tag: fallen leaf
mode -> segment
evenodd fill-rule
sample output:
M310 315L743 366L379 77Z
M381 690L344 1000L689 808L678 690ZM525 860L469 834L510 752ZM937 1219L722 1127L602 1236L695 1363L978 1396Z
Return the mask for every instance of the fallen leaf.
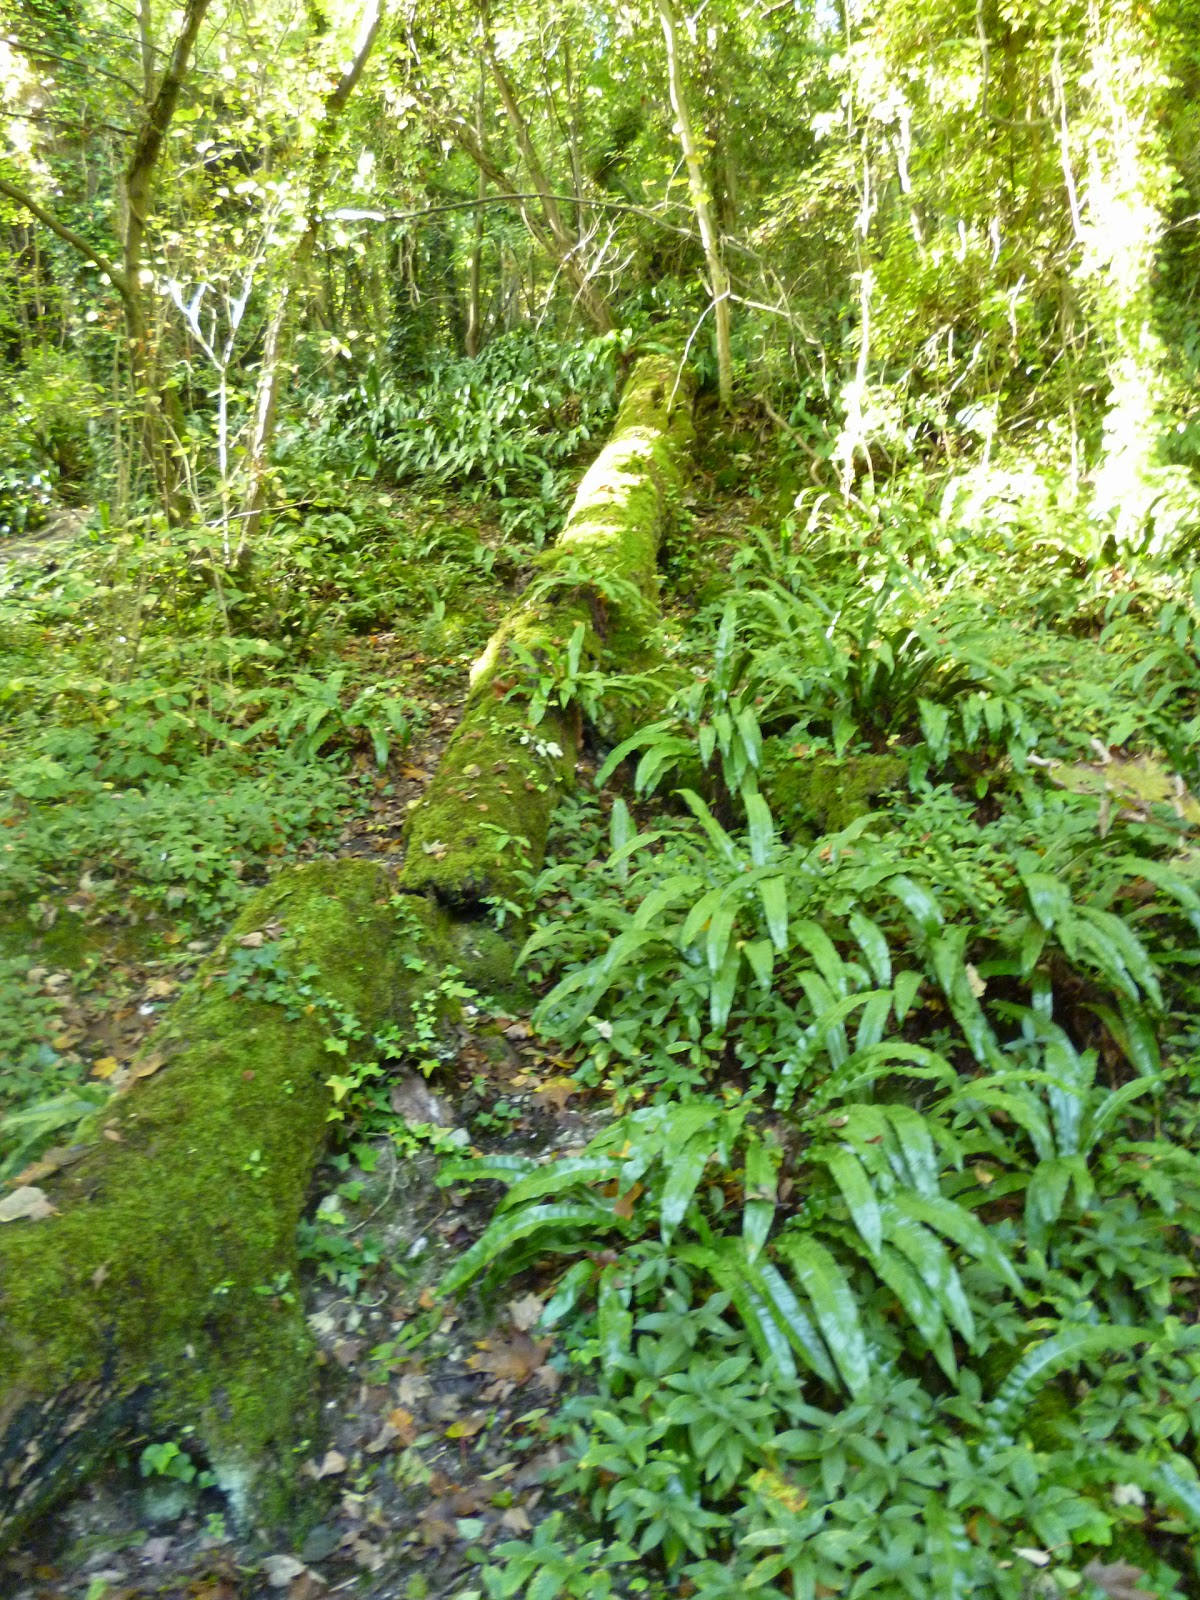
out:
M1039 1567L1043 1567L1049 1564L1051 1560L1050 1554L1043 1550L1031 1548L1014 1547L1014 1554Z
M99 1289L107 1278L109 1274L110 1268L109 1263L102 1263L92 1274L91 1281L94 1288Z
M476 1412L455 1422L448 1427L445 1436L450 1439L465 1439L475 1437L485 1427L487 1420L487 1412Z
M56 1209L49 1201L43 1190L34 1186L22 1186L0 1202L0 1223L18 1220L41 1220L56 1214Z
M110 1078L118 1070L120 1063L116 1057L109 1055L94 1061L90 1070L90 1076L103 1080Z
M266 1557L263 1562L263 1570L269 1584L273 1588L283 1589L307 1570L304 1563L291 1555L277 1554Z
M544 1308L544 1302L537 1296L531 1293L509 1302L508 1307L512 1326L525 1333L538 1322Z
M173 979L159 978L151 981L146 988L146 995L150 998L165 998L176 992L178 985Z
M387 1425L392 1427L403 1444L407 1446L413 1443L418 1431L416 1420L412 1412L402 1407L397 1407L389 1415L387 1419Z
M400 773L401 778L406 781L427 782L429 778L429 774L426 770L412 765L405 764L401 766Z
M1107 1565L1094 1558L1083 1569L1082 1577L1089 1579L1114 1600L1154 1600L1154 1595L1138 1586L1138 1580L1147 1575L1140 1569L1121 1560Z
M500 1519L501 1525L506 1529L516 1534L522 1534L530 1531L532 1525L524 1508L518 1505L510 1507L504 1511Z
M155 1051L143 1057L135 1057L130 1066L130 1072L131 1080L138 1080L154 1075L164 1064L166 1060L165 1052Z
M327 1587L326 1581L317 1573L311 1569L306 1569L291 1581L288 1588L288 1600L318 1600L319 1596L323 1595Z
M975 966L971 963L967 963L965 969L969 988L972 995L976 998L981 998L986 991L987 987L986 981L982 979Z
M472 763L463 769L463 776L469 779L475 779L480 777L482 773L481 767L477 764Z
M265 942L266 936L263 931L254 931L239 938L238 943L241 947L255 949L262 947Z
M535 1098L547 1101L560 1112L564 1110L568 1099L579 1092L579 1083L571 1077L560 1076L548 1080L533 1092Z
M315 1477L319 1479L344 1473L347 1467L347 1461L344 1455L336 1449L329 1449L316 1469Z
M488 1373L501 1381L515 1385L524 1384L542 1364L553 1340L534 1341L526 1332L517 1331L510 1339L492 1336L480 1342L476 1353L467 1359L467 1366L473 1370Z
M628 1191L617 1198L614 1203L613 1210L614 1216L624 1220L630 1220L634 1217L635 1204L643 1191L643 1187L639 1182L634 1182Z

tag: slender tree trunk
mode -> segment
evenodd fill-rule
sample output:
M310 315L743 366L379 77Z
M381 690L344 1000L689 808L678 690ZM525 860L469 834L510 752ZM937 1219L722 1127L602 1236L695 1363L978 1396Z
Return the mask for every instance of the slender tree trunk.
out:
M722 407L727 410L731 407L733 390L730 333L730 289L713 214L711 195L705 177L703 160L695 140L685 92L679 52L677 23L671 0L657 0L666 48L670 95L688 175L689 188L704 251L712 292L717 347L719 392Z
M290 271L279 284L271 301L254 407L254 421L245 460L246 487L237 556L240 560L257 535L267 500L269 459L276 427L279 397L291 344L294 302L311 265L320 229L320 212L335 125L358 83L376 41L384 12L383 0L368 0L353 60L326 101L320 146L317 151L309 191L306 229L293 255Z
M469 265L468 288L468 313L465 346L467 356L473 359L478 356L481 346L481 272L484 225L482 202L486 199L487 181L484 171L479 169L477 191L477 197L481 203L475 214L472 251ZM481 56L476 112L476 137L481 147L485 139L485 88L483 62Z

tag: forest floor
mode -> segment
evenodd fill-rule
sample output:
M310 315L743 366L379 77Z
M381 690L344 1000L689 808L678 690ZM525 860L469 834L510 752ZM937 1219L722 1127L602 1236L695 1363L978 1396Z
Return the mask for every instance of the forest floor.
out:
M570 1376L551 1339L533 1331L549 1289L529 1273L497 1304L471 1298L447 1311L432 1292L446 1268L485 1228L495 1193L437 1188L435 1155L414 1153L395 1137L349 1138L332 1148L314 1188L301 1294L318 1350L325 1436L304 1467L320 1517L293 1549L235 1531L218 1490L138 1468L145 1441L133 1440L81 1493L45 1519L21 1550L0 1558L0 1591L23 1600L237 1600L272 1593L303 1600L349 1590L376 1600L434 1600L478 1591L475 1574L492 1546L529 1531L547 1511L544 1473L562 1454L546 1428ZM53 1052L57 1076L103 1086L120 1076L220 935L221 921L138 899L137 870L127 871L118 904L90 885L101 864L88 861L78 879L49 880L27 916L0 908L0 953L18 1003L0 1050ZM400 1122L458 1131L473 1150L536 1156L580 1150L610 1115L605 1095L583 1090L571 1076L573 1061L539 1042L526 1014L495 1012L481 995L432 1083L410 1072L390 1083L390 1104ZM435 626L424 624L425 649L414 647L417 619L400 618L393 627L340 639L336 653L355 678L396 684L415 713L412 741L391 751L382 771L361 747L351 754L341 801L316 829L296 831L282 859L359 856L399 870L404 858L403 828L458 720L474 648L445 651ZM718 440L713 469L696 478L688 537L668 553L663 605L676 622L689 612L757 511L751 457ZM458 587L456 614L470 616L464 639L476 648L502 613L508 586L475 578ZM30 568L51 576L65 546L28 539L0 556L0 587L18 593ZM472 507L436 502L406 508L426 525L467 523L486 544L497 537ZM590 790L599 757L589 750L578 763L577 784ZM414 562L413 588L429 587L430 575ZM266 861L245 874L249 883L271 869ZM403 542L409 526L397 516L394 538Z

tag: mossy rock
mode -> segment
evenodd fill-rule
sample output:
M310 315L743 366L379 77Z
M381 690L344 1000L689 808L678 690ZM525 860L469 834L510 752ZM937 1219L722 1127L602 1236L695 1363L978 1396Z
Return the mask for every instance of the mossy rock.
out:
M837 832L872 809L872 801L904 781L909 766L904 758L892 755L862 754L836 758L831 755L794 756L787 740L773 739L766 741L761 785L779 825L788 831L807 824L822 833Z

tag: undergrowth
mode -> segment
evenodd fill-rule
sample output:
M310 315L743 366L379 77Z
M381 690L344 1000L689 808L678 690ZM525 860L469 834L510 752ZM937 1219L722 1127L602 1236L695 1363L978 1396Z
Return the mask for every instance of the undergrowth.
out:
M582 1385L556 1424L566 1452L555 1483L583 1525L503 1546L483 1575L489 1595L691 1594L701 1597L1114 1595L1115 1572L1147 1594L1198 1594L1200 1344L1193 1259L1200 1226L1195 953L1200 901L1191 840L1197 755L1197 592L1160 557L1114 563L1081 524L1051 543L1006 515L959 525L950 497L939 512L904 485L864 508L808 504L777 538L755 533L736 560L731 593L695 620L676 651L689 676L660 717L613 752L599 779L629 764L631 792L605 809L585 796L560 815L556 854L533 887L537 910L524 961L543 986L538 1032L576 1057L575 1077L612 1095L617 1119L580 1154L543 1161L489 1157L453 1164L443 1182L498 1181L508 1188L488 1228L445 1279L450 1293L535 1270L545 1285L544 1326L561 1326ZM814 795L886 754L895 770L828 829Z

